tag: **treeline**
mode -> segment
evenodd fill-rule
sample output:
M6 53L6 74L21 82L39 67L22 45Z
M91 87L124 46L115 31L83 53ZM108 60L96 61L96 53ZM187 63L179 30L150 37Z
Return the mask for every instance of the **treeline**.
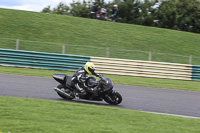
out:
M183 31L187 31L196 33L200 33L200 0L142 0L144 1L136 0L113 0L113 2L104 2L104 0L97 0L94 2L98 2L99 6L98 8L106 8L108 13L107 14L107 20L112 20L112 8L114 4L117 4L119 9L118 14L118 22L133 24L137 24L141 25L158 27L165 28L174 29ZM61 2L60 2L58 6L53 8L52 10L50 6L43 8L42 12L46 13L50 13L66 15L71 15L73 16L89 18L90 16L91 9L94 3L92 0L82 0L84 2L74 1L68 6Z

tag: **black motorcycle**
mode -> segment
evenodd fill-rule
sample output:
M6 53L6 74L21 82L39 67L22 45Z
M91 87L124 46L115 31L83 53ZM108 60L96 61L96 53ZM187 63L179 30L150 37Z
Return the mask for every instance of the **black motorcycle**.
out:
M101 101L103 100L110 104L115 105L120 104L122 101L122 97L118 92L113 89L114 86L112 81L108 78L106 78L102 75L99 76L99 80L93 77L88 77L85 79L85 83L90 89L94 91L87 91L87 93L83 98L76 89L71 86L71 76L69 76L65 74L55 74L57 73L53 74L53 78L60 83L57 87L54 88L58 95L64 99L69 100L71 100L75 98L78 99L92 100L97 101Z

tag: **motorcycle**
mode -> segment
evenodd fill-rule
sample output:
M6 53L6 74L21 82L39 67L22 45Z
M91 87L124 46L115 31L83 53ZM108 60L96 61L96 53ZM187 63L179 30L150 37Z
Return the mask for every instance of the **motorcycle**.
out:
M121 97L120 93L113 89L114 86L113 83L110 78L106 78L102 75L99 75L99 80L98 80L95 78L90 76L86 77L85 82L85 83L90 89L94 91L87 91L87 92L86 96L82 97L76 89L71 86L71 79L72 77L65 74L59 74L55 73L54 72L53 77L56 81L60 83L58 86L54 88L54 89L61 98L68 100L77 99L81 99L97 101L103 101L103 100L108 103L114 105L120 104L122 101L122 95Z

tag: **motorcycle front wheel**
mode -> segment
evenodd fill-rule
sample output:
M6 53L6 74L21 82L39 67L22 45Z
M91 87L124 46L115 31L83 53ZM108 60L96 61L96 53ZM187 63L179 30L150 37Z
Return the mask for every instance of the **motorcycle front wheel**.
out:
M122 96L117 92L114 93L106 96L105 96L104 100L108 103L114 105L120 104L122 101Z

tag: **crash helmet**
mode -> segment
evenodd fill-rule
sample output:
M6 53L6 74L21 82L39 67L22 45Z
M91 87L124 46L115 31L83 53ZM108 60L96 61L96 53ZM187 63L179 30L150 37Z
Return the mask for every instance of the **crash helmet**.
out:
M89 74L93 74L95 70L95 67L93 63L91 62L87 62L84 67L85 71Z

